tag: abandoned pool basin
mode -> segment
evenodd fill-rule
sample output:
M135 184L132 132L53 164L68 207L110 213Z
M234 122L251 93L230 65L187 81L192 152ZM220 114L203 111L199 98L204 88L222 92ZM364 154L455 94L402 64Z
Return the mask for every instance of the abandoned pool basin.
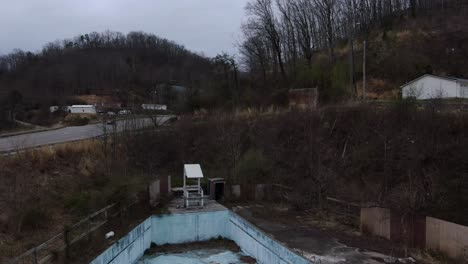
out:
M231 211L224 209L224 210L205 212L188 212L159 216L151 216L125 236L119 240L90 263L95 264L122 264L135 263L143 256L146 249L150 248L152 242L158 245L169 244L180 244L194 242L204 241L220 237L232 240L241 248L244 253L256 259L258 263L273 264L302 264L311 263L304 258L281 244L261 231L241 217Z

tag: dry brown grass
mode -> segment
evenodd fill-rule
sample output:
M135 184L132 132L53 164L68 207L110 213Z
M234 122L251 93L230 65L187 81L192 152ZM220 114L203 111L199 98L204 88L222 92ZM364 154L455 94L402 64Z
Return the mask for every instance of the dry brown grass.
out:
M83 118L85 117L90 119L90 120L98 118L96 114L92 114L78 113L80 114L72 113L74 114L70 114L65 117L64 121L68 121L73 118L79 117Z
M0 256L13 256L48 238L52 234L60 231L66 222L70 222L72 218L64 206L66 200L80 190L80 184L88 185L97 170L97 166L103 157L100 140L86 140L78 142L23 151L10 156L0 156L0 205L1 209L0 214ZM21 220L31 209L37 209L43 215L47 215L45 225L41 224L41 228L34 227L30 228L21 224ZM28 233L27 240L24 233ZM17 197L22 197L18 201Z
M102 148L102 141L94 139L90 139L88 140L84 140L76 142L59 145L53 147L55 154L63 156L67 154L68 153L76 153L82 155L96 155L99 157L97 158L102 157L102 151L98 151Z
M125 158L122 142L116 141L116 153L112 153L113 140L108 140L106 154L102 140L91 139L82 141L23 151L10 156L0 156L0 213L0 256L10 257L17 255L43 242L55 234L62 231L64 226L76 222L85 216L111 203L119 201L123 202L127 199L134 199L138 193L145 189L150 179L146 175L142 175L128 167ZM41 219L31 217L39 215ZM24 223L21 219L28 219ZM0 257L0 264L4 260Z
M228 117L245 119L250 118L257 118L262 116L271 115L275 115L287 112L289 109L272 105L268 106L252 107L244 107L235 109L231 112L219 111L210 111L203 109L195 111L192 115L188 115L183 118L188 119L193 119L191 118L200 119L204 119L212 117L220 118L224 118Z
M275 115L283 113L288 110L287 109L271 105L271 106L256 108L249 107L243 108L239 108L234 111L233 116L239 118L253 118L261 116L270 115Z
M25 165L25 160L39 168L45 168L50 162L54 162L58 158L66 158L87 157L91 156L95 159L102 158L103 154L101 150L102 142L95 139L89 139L76 142L68 143L52 146L47 146L18 152L13 155L0 157L0 163L4 169L11 167L20 166Z

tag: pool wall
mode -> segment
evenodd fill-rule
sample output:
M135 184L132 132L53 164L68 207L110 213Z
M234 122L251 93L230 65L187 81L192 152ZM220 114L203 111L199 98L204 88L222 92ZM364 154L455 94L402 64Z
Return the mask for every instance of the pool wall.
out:
M300 256L270 237L250 223L236 214L229 211L229 223L228 228L229 234L229 238L237 243L245 253L257 259L257 263L274 264L281 264L286 263L303 264L310 263L306 259Z
M177 244L200 241L204 241L219 237L230 238L226 234L229 211L223 209L223 211L191 213L167 215L162 217L154 216L152 218L152 242L153 242L159 245L166 244Z
M214 238L221 237L233 240L238 244L245 253L257 259L257 262L263 264L281 264L292 263L303 264L310 263L305 259L279 243L236 214L227 210L222 211L208 212L199 212L150 217L124 237L109 248L92 262L92 264L123 264L134 263L143 256L145 250L149 248L152 241L158 245L167 244L178 244L191 242L204 241Z
M124 237L119 240L106 250L104 252L91 262L91 264L126 264L133 263L137 260L143 255L145 250L150 247L151 243L151 229L152 225L151 218L146 219L146 220L131 231Z

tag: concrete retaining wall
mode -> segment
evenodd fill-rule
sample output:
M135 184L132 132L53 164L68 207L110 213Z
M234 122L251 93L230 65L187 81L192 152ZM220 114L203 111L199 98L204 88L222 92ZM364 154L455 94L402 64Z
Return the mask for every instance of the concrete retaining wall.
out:
M389 209L384 208L380 208L374 207L376 208L361 208L360 218L361 224L361 231L364 233L368 233L385 238L390 239L391 231L391 213Z
M449 222L430 217L426 217L426 247L433 249L438 250L447 254L453 258L460 258L468 260L468 227L459 225Z
M282 245L236 214L227 210L223 211L191 213L168 215L160 217L154 216L149 218L123 238L116 243L95 259L91 264L125 264L134 263L143 255L145 250L150 247L151 242L161 245L164 244L176 244L199 241L204 241L214 238L223 237L235 241L245 253L257 259L257 262L261 264L305 264L310 262Z
M153 206L157 206L159 203L161 195L161 180L158 179L149 184L148 189L150 205Z
M402 230L406 230L406 235L416 243L416 247L434 249L442 252L455 259L459 259L468 260L468 227L430 217L422 217L423 221L413 221L411 228L405 227L405 222L401 220L401 216L385 208L361 208L361 231L396 241ZM394 217L394 221L390 220Z

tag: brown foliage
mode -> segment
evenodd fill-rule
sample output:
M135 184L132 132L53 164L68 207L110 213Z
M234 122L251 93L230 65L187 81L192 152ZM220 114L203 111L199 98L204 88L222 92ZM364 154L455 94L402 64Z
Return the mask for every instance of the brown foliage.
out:
M201 163L208 177L226 177L229 183L262 183L269 182L289 186L295 189L287 198L301 207L322 206L325 195L331 195L362 202L387 206L413 213L429 213L461 222L468 220L464 218L464 206L468 201L462 190L467 187L467 161L462 158L468 155L468 139L465 132L468 128L468 120L465 114L439 113L433 109L419 110L407 103L402 103L380 110L370 106L329 108L320 112L287 112L253 116L221 116L209 117L200 121L186 120L175 126L173 130L136 136L127 147L131 162L140 165L142 169L152 169L178 175L181 164L193 162ZM247 180L240 172L251 175ZM256 162L267 168L257 168Z

